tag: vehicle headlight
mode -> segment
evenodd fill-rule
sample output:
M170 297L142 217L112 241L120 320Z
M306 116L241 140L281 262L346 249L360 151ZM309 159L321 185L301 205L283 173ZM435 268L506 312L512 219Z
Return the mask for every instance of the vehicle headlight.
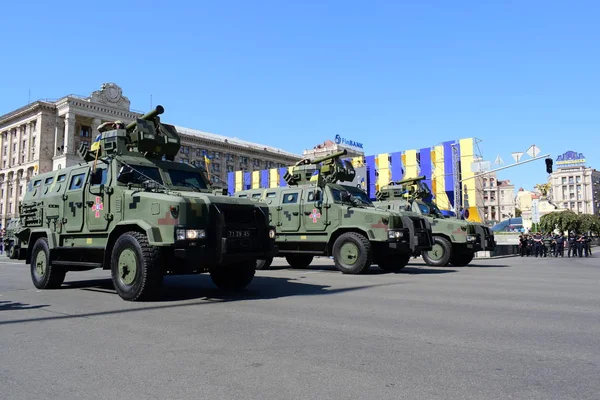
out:
M470 242L475 242L477 238L477 236L475 235L467 235L467 241Z
M199 229L177 229L176 232L176 239L179 240L190 240L201 239L205 238L206 235L205 230Z
M399 239L403 237L404 233L405 232L397 231L388 231L388 235L389 239Z
M274 239L276 236L276 230L273 228L272 227L269 231L269 237L270 239Z

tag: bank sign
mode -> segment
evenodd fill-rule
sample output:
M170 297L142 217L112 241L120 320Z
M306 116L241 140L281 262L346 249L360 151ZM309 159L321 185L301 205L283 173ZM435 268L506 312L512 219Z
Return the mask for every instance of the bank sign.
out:
M586 160L583 154L572 151L568 151L561 155L556 158L556 162L557 166L571 166L584 165Z
M343 145L350 146L358 148L363 149L363 144L350 139L344 138L339 135L335 135L335 143L339 145Z

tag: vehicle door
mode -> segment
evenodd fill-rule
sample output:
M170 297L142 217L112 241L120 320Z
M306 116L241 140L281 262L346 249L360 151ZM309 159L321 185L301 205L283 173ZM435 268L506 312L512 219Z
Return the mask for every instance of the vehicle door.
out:
M312 189L308 189L304 191L304 200L302 205L303 209L303 220L306 231L324 231L327 226L327 208L323 206L323 191L319 188Z
M90 231L107 231L110 221L106 217L110 211L110 197L105 189L109 181L110 169L107 164L98 165L94 173L96 176L96 180L91 178L84 195L86 199L86 220L87 226Z
M63 196L64 214L64 228L66 232L81 232L83 227L84 217L84 189L90 167L86 165L72 170L69 176L67 190Z
M281 232L297 232L300 227L300 206L302 189L290 189L281 191L280 204L278 209L280 228Z

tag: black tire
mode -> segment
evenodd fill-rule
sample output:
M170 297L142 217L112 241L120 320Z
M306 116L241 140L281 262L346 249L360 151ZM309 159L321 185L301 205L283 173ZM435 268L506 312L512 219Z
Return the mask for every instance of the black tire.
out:
M222 265L214 267L210 269L210 275L213 282L216 286L223 290L230 291L240 291L247 287L254 278L255 274L256 261L250 260L228 265Z
M8 255L9 259L16 259L18 254L19 253L15 250L15 246L14 245L9 248Z
M390 272L394 272L392 273L398 272L406 266L410 260L410 254L405 254L389 255L389 254L376 260L379 267L385 271Z
M456 252L452 257L450 261L450 265L451 264L458 267L461 266L466 266L473 260L474 256L474 252L466 251L464 252Z
M449 262L452 255L452 246L450 242L446 239L442 237L438 236L434 236L434 241L432 250L427 251L423 252L423 258L426 264L432 266L446 266Z
M50 261L50 253L47 238L43 237L36 240L31 253L30 269L31 275L34 286L39 289L56 289L61 287L66 275L66 271L61 267L52 265Z
M372 263L372 251L370 242L364 235L354 232L348 232L339 236L336 240L333 246L333 255L336 268L344 274L360 274L366 272ZM348 244L357 249L356 254L343 254L342 248Z
M256 270L264 270L268 269L271 265L273 260L273 257L270 257L266 259L257 259L256 264Z
M163 262L161 248L149 245L146 235L134 231L130 231L123 234L118 238L112 250L111 265L111 274L114 287L117 293L125 301L137 301L152 300L159 295L163 279Z
M286 258L287 263L293 268L298 269L303 269L309 267L312 262L314 257L312 255L298 254L295 254L291 255L287 255Z

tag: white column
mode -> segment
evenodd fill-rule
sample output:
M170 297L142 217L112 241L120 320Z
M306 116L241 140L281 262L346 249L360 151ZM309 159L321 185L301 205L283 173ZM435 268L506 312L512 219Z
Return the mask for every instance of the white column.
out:
M64 138L64 154L73 154L74 150L75 128L75 114L70 112L65 114L64 123L65 121Z
M99 133L97 128L102 122L100 118L93 118L91 127L91 131L90 136L91 134L90 143L93 143L96 137Z

